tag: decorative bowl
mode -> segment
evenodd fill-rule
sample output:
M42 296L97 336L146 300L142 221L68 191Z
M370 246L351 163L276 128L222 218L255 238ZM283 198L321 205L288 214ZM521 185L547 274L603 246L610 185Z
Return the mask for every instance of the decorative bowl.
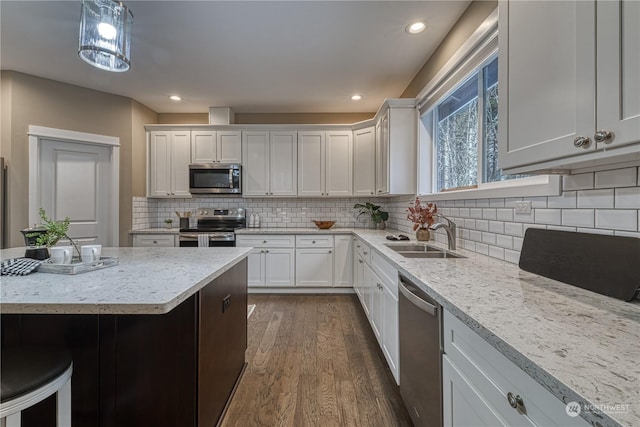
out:
M321 229L329 229L334 225L336 221L321 221L313 220L313 221L318 228Z

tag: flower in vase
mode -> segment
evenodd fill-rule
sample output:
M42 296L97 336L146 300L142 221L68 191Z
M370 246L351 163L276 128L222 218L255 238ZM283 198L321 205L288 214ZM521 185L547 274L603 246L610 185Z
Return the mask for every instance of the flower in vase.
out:
M414 223L413 229L414 231L420 228L427 228L435 222L435 218L437 211L437 206L433 203L422 203L417 196L415 200L414 206L407 209L408 213L407 218Z

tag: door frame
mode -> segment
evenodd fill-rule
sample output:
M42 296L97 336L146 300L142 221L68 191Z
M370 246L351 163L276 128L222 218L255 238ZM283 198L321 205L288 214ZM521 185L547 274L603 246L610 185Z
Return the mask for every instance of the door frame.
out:
M40 193L38 185L40 176L39 159L41 143L51 140L83 144L91 144L110 147L111 185L112 190L109 199L111 230L111 246L119 247L119 151L120 145L118 137L87 133L39 126L29 125L28 133L29 139L29 184L28 207L29 224L39 223L38 204Z

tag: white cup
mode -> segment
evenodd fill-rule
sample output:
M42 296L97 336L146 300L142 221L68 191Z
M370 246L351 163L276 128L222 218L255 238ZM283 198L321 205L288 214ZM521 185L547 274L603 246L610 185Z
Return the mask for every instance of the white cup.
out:
M58 246L50 248L50 252L52 263L57 264L70 264L72 260L73 250L73 246Z
M81 247L81 256L82 262L92 262L100 260L102 245L85 245Z

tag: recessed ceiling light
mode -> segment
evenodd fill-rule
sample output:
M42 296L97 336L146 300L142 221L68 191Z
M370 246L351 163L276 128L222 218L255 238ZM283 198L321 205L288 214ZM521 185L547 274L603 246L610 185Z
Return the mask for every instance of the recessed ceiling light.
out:
M411 34L416 34L420 33L426 29L426 24L422 21L418 21L408 25L405 29L405 31Z
M360 100L362 99L362 95L356 94L350 97L351 100L356 101Z
M170 98L168 99L171 99L173 101L180 101L183 99L180 96L176 95L172 95L168 97Z

